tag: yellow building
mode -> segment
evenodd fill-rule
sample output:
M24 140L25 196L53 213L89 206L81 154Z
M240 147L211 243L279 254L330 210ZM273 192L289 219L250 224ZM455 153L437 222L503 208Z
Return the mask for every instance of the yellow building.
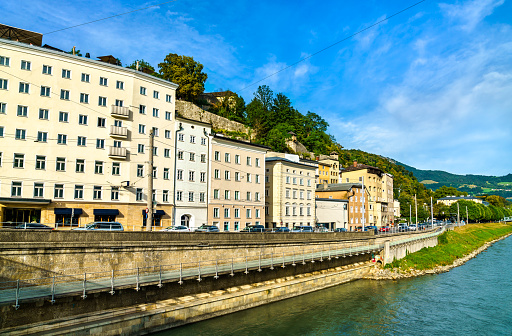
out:
M155 224L171 223L172 208L172 178L174 171L174 120L176 84L130 69L110 63L112 57L102 58L108 62L95 60L25 43L0 39L0 158L1 174L0 203L1 207L0 222L26 222L59 223L68 227L96 220L120 221L128 229L140 229L145 221L143 211L146 207L149 173L154 175ZM154 171L148 172L149 130L154 130Z
M324 169L327 173L327 176L324 175L323 178L326 179L328 184L335 184L339 182L339 158L337 152L332 152L329 156L325 155L321 155L319 159L319 172L320 170L320 164L325 164ZM319 176L322 178L322 175Z

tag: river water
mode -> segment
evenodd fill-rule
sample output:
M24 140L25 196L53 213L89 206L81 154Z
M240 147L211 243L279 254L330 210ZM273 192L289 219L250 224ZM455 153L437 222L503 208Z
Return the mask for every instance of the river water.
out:
M189 336L226 335L430 335L512 335L512 236L496 243L485 251L465 264L446 273L396 281L382 281L360 280L294 298L161 332L155 335Z

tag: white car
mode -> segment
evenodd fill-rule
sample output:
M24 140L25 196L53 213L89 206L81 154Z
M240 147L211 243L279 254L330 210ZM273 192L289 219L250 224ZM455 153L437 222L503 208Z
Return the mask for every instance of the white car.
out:
M168 227L160 231L167 232L191 232L190 228L186 226L170 226L172 227Z
M417 226L415 225L411 225L408 227L408 231L417 231Z

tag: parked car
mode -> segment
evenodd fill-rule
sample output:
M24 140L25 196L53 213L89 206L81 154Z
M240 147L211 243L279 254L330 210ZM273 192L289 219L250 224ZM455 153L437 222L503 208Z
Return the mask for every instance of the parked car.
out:
M408 231L408 226L405 224L399 224L398 229L399 232L404 232Z
M417 229L420 230L426 230L428 225L429 224L423 223L422 223L418 225Z
M163 229L161 232L191 232L191 230L190 228L186 226L181 225L179 226L171 226Z
M240 230L240 232L265 232L265 227L262 225L249 225L244 228L245 229Z
M390 231L390 227L389 226L385 226L380 228L379 227L379 232L388 232Z
M199 228L195 229L195 232L220 232L219 228L217 226L213 225L201 225Z
M347 232L347 229L345 228L337 228L333 231L336 232Z
M287 227L277 227L273 229L273 232L280 233L285 233L290 232L290 229Z
M312 226L297 226L293 228L291 232L314 232L314 230Z
M414 225L410 225L408 228L408 231L417 231L418 229L418 227L417 226L413 224Z
M13 228L14 229L29 229L48 230L54 230L54 228L43 224L37 223L23 223L25 224L21 224Z
M369 225L371 226L368 226L364 227L368 230L366 231L371 231L373 230L376 235L378 232L378 228L375 226Z
M327 228L323 226L315 228L315 232L323 233L328 232L329 232L328 228Z
M124 231L123 225L118 222L92 222L83 227L82 227L71 229L73 230L77 230L84 231L82 230L91 231Z
M364 231L362 226L357 226L359 227L356 227L355 231L357 232L368 231L368 227L366 226L364 227Z

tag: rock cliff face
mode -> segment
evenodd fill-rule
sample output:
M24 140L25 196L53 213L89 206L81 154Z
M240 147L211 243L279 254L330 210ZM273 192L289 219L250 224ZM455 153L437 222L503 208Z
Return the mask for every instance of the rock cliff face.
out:
M176 112L182 117L212 124L213 128L225 130L233 132L240 132L245 133L251 136L251 138L254 138L255 134L250 128L241 123L234 121L228 119L209 112L202 109L196 105L190 102L178 100L176 102Z

